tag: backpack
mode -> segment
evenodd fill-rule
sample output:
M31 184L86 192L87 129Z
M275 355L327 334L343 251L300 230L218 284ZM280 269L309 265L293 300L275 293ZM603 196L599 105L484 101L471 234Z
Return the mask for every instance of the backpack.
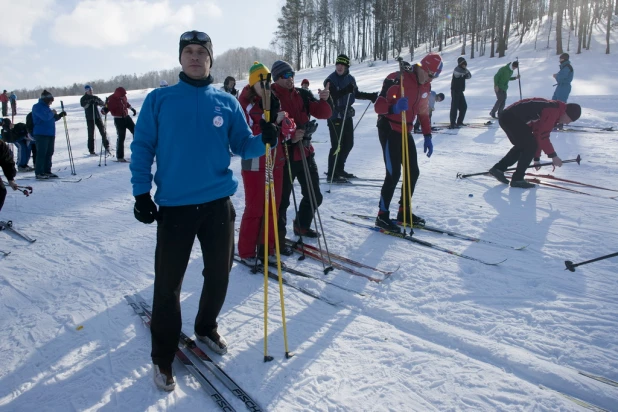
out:
M26 128L28 132L28 133L33 134L34 123L33 120L32 112L31 112L27 115L26 120Z
M16 123L13 128L8 130L3 127L2 132L2 139L7 143L15 143L23 138L27 137L28 133L26 129L26 125L23 123Z

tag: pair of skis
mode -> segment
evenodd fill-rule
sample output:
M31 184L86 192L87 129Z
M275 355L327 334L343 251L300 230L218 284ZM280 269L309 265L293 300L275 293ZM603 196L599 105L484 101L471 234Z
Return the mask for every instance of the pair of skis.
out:
M494 262L487 261L457 252L418 238L400 233L392 232L379 227L348 220L334 216L330 216L334 219L355 226L364 228L387 235L402 239L446 253L487 265L495 266L507 260L505 259ZM451 236L460 235L454 237L468 236L436 228L430 228L439 233L447 234L451 233ZM519 250L524 248L526 246L518 247L512 247L488 241L483 241L483 243L488 242L498 246L507 247ZM375 220L375 217L355 214L353 216L368 220ZM471 241L481 241L481 239L475 238ZM470 240L471 237L469 237L463 240Z
M212 374L216 378L224 385L238 398L243 402L249 411L256 412L262 411L261 407L219 366L190 338L181 331L179 339L179 347L176 353L176 357L198 381L206 392L216 405L219 410L232 412L236 410L232 406L211 382L209 378L197 365L191 358L192 355L199 360L201 365L205 366ZM142 320L145 325L150 328L150 324L152 316L152 312L150 307L140 295L136 294L132 296L126 295L125 298L134 311Z

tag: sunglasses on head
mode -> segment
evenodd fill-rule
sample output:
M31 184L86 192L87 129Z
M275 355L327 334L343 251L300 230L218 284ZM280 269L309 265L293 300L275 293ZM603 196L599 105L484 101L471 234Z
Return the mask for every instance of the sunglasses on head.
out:
M294 77L295 76L295 72L291 71L289 72L284 73L278 77L284 79L289 79Z
M180 36L180 41L192 41L196 40L200 42L211 42L210 38L207 34L203 32L193 31L189 31L184 33Z

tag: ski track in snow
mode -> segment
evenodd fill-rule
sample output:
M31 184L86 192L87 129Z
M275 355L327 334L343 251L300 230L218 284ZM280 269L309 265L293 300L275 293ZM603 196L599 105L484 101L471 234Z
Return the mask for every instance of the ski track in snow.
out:
M283 273L288 281L340 303L335 308L284 286L288 344L295 357L285 360L278 283L269 282L268 315L268 351L275 361L264 364L263 275L253 275L242 265L234 264L227 299L219 319L220 329L231 344L228 356L211 355L239 385L266 410L329 411L583 410L580 406L538 385L554 389L610 410L618 410L618 389L578 374L578 369L618 381L616 258L580 267L573 273L564 270L564 260L581 261L614 252L618 241L616 193L545 180L594 195L589 197L543 186L529 191L511 189L486 176L457 180L455 174L487 170L511 148L501 129L495 125L434 134L434 154L429 160L422 152L422 135L414 135L421 172L412 208L432 225L513 246L529 245L522 252L416 230L416 237L486 261L508 260L497 266L487 266L330 219L344 212L375 215L381 186L349 186L322 184L324 203L319 209L330 250L384 270L397 270L380 284L335 269L325 279L368 295L361 297L320 282ZM0 218L13 220L15 228L38 240L32 245L7 232L0 233L1 248L13 254L0 260L0 410L212 410L213 405L196 380L178 363L174 363L178 384L173 394L160 393L152 382L149 333L122 297L137 292L151 301L156 227L135 222L128 165L111 162L98 167L99 158L86 157L86 126L78 96L63 97L78 177L93 177L78 183L21 181L35 188L30 198L10 191ZM618 132L598 133L552 133L552 143L563 160L582 155L581 165L567 164L552 172L555 176L616 189ZM576 73L571 99L584 107L579 125L615 126L617 97L583 79L585 70L604 74L618 63L615 56L591 52L571 56ZM558 59L549 52L533 50L529 39L508 52L521 58L523 95L551 97L551 73L555 73ZM370 107L355 133L357 139L345 169L360 176L381 178L385 171L375 128L376 115ZM508 60L481 58L468 61L473 77L467 82L468 122L485 121L494 100L490 87L494 72ZM201 251L196 241L182 288L183 330L191 336L202 283ZM379 91L383 78L397 66L381 62L372 67L357 63L351 68L361 91ZM70 177L63 124L58 121L54 170L63 177ZM458 46L449 46L444 54L445 70L432 88L447 95ZM297 256L284 259L289 266L322 278L321 264L309 259L298 263ZM301 72L313 84L320 84L333 67ZM325 169L329 145L316 143L316 159L321 174ZM246 409L219 381L212 382L238 411ZM239 225L244 203L242 181L233 199ZM448 120L448 101L436 104L435 123ZM127 99L139 110L145 91L130 91ZM315 141L328 141L326 122L321 120ZM22 122L32 101L21 101L17 120ZM510 82L508 105L518 98L517 82ZM240 181L239 157L231 158L231 167ZM615 91L617 81L603 77L604 87ZM357 121L368 103L359 100L356 106ZM113 122L107 121L108 133L114 135ZM361 268L357 269L372 276L383 276ZM537 173L552 173L549 167Z

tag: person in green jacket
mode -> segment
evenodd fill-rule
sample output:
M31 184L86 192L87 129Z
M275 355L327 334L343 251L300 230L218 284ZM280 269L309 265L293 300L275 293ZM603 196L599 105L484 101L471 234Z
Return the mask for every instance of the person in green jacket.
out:
M519 73L517 76L513 76L513 72L518 66L518 61L514 61L500 68L494 77L494 88L497 98L497 100L492 109L489 115L493 118L498 118L504 110L505 104L507 97L508 81L516 80L520 78Z

